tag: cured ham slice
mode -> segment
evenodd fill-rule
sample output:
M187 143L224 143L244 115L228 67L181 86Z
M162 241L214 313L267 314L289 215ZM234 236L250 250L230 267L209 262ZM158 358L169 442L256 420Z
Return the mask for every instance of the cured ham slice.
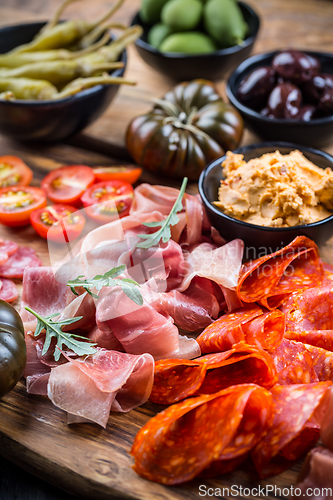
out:
M136 472L146 479L167 485L172 485L181 483L191 480L215 462L220 461L227 468L232 460L235 467L239 463L236 459L247 454L258 442L266 431L270 420L273 407L271 394L264 388L251 384L245 384L231 387L213 394L198 396L173 405L161 412L150 420L136 435L131 452L135 462L133 467Z
M163 186L154 186L143 183L134 189L134 198L130 212L131 215L142 214L149 214L155 211L160 212L164 217L168 215L178 196L179 190L174 188ZM178 224L172 227L172 237L177 243L180 239L186 227L186 233L182 241L188 244L193 244L197 243L201 240L203 217L203 208L200 200L195 196L185 193L183 201L183 205L185 205L185 209L182 213L177 214L180 220Z
M154 383L150 399L153 403L162 404L171 404L191 396L214 393L233 385L247 383L255 383L267 388L273 386L277 381L277 375L275 367L269 354L252 346L240 343L230 350L222 353L217 353L197 358L193 361L169 359L157 361L155 366L154 377Z
M216 291L212 282L204 278L194 277L189 287L183 293L176 290L171 291L167 293L161 293L156 296L156 300L152 302L152 306L161 314L171 316L178 327L186 331L192 332L204 328L210 324L213 318L217 318L220 310L220 306L216 296Z
M290 244L278 251L249 262L243 266L237 288L237 292L240 300L248 303L260 301L262 305L268 308L273 308L278 307L288 294L315 286L321 283L324 278L324 271L319 256L318 248L313 241L303 236L299 236L293 240Z
M98 326L94 326L94 328L89 332L87 336L92 342L96 343L98 347L104 348L109 350L124 351L123 347L114 335L111 330L109 331L101 331Z
M28 306L43 316L61 312L75 297L66 283L62 283L57 280L51 267L43 266L45 267L27 267L24 272L23 281L23 289L20 314L25 326L25 331L34 331L37 323L36 317L24 309Z
M248 344L257 346L258 348L271 350L278 346L284 337L285 325L284 314L279 311L264 312L259 306L253 304L224 315L207 327L199 336L197 340L203 353L207 353L219 351L226 351L239 342L244 341Z
M18 292L17 288L15 284L12 280L4 278L3 278L1 279L0 280L0 299L10 303L14 301L18 298Z
M217 247L210 243L203 243L197 246L190 252L185 255L188 271L184 278L184 280L179 289L181 291L185 290L189 285L194 276L200 276L211 280L218 284L230 289L235 288L237 285L242 262L243 251L244 247L242 240L236 239L226 244L221 247Z
M138 356L102 349L98 349L97 353L88 357L74 360L70 359L68 363L52 368L48 383L48 396L55 405L72 415L93 421L106 428L111 408L117 411L128 411L144 403L149 397L153 382L154 360L148 353Z
M324 500L332 498L333 484L333 478L332 474L333 464L333 453L329 449L322 447L316 447L310 451L300 473L299 478L294 490L298 489L298 496L311 500ZM316 494L318 491L320 495Z
M87 333L94 327L96 322L95 317L96 311L95 302L91 295L88 294L88 292L84 292L84 293L78 296L71 302L66 306L59 316L54 319L58 321L76 317L82 317L82 319L68 325L63 326L62 330L66 332L80 330L81 333Z
M156 359L175 357L182 357L179 340L178 329L170 316L161 314L154 309L149 300L151 294L153 301L156 296L147 286L142 286L140 290L144 298L144 304L140 307L132 301L120 290L111 290L109 294L105 288L104 296L98 301L96 315L97 325L101 331L112 332L123 347L126 352L133 354L140 354L148 352ZM191 348L186 347L187 355L191 357L195 357L201 353L197 343L194 339L188 339Z
M319 378L317 372L315 364L312 357L304 344L297 342L291 341L287 339L283 339L281 343L271 354L273 360L278 374L278 383L287 385L294 384L303 384L314 383L319 381L330 380L329 378Z
M271 389L274 403L274 419L266 435L253 451L252 456L255 466L261 478L267 477L278 474L288 468L314 445L319 436L319 426L323 417L322 410L327 408L329 392L332 382L320 382L312 384L276 385ZM316 416L316 422L312 421Z
M15 253L11 254L5 264L0 265L0 277L9 278L23 278L23 274L26 267L37 267L42 266L42 262L37 256L34 250L28 247L19 247Z

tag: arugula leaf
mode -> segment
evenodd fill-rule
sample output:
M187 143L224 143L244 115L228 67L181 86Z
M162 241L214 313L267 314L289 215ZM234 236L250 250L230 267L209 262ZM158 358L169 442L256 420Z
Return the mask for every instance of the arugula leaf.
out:
M115 267L108 271L103 275L97 275L91 279L87 279L82 275L74 280L69 280L67 284L75 295L79 295L74 288L78 287L82 287L94 298L99 299L98 295L92 292L91 288L95 287L98 291L105 287L120 286L125 294L134 302L138 305L143 305L143 299L138 287L141 286L135 281L127 278L115 279L126 270L126 265L120 265L122 266Z
M54 321L51 319L60 314L59 312L45 317L40 316L39 314L28 307L24 308L37 318L37 326L34 335L36 338L44 328L46 332L46 335L42 352L42 355L45 355L49 348L53 337L57 339L56 346L60 348L55 350L53 354L56 361L58 361L60 357L62 346L64 345L80 356L93 354L98 351L94 348L97 343L92 343L85 337L70 333L63 332L61 327L64 325L69 325L83 318L82 316L58 321ZM85 339L85 341L80 341L76 339Z
M175 225L179 222L179 218L176 213L182 211L182 199L184 195L188 179L185 177L182 183L179 194L169 214L163 221L147 222L142 224L152 228L156 227L160 227L160 229L152 234L139 234L138 236L145 241L140 242L136 244L136 247L139 248L147 249L153 246L157 246L161 239L165 243L169 241L171 237L171 231L170 227Z

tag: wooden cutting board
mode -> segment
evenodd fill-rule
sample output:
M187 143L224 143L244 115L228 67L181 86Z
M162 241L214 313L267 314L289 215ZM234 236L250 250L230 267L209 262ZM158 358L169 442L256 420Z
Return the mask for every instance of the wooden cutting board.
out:
M83 424L67 425L65 413L53 406L46 397L26 394L24 381L20 381L12 392L0 400L0 454L26 470L60 488L83 498L94 499L126 498L139 500L198 499L200 485L206 488L254 487L267 485L271 488L278 487L281 491L271 491L266 498L285 497L281 490L295 484L300 463L285 473L265 481L259 481L257 476L250 463L232 474L209 480L196 480L180 486L166 487L143 479L131 469L132 460L129 454L135 435L144 424L163 407L149 403L126 414L112 413L105 430L91 424ZM90 165L108 164L114 160L97 154L84 152L71 146L43 147L37 150L27 146L15 151L34 168L35 184L50 168L54 168L70 157L72 163L84 162ZM45 265L49 265L49 260L46 242L37 236L32 227L20 228L8 228L0 226L0 237L13 239L21 245L28 245L35 249ZM224 490L223 496L233 498L230 491ZM329 245L326 253L331 256L333 246ZM2 154L9 154L14 152L7 147Z

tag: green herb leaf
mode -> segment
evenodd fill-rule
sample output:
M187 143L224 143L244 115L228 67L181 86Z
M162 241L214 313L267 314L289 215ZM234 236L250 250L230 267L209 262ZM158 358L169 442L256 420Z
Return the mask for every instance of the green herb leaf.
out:
M46 317L43 317L29 307L25 307L25 309L34 315L37 319L37 326L34 335L36 338L44 328L46 332L46 335L42 352L42 355L45 355L49 348L53 337L57 339L56 346L60 348L55 350L53 354L56 361L58 361L60 357L62 346L64 345L80 356L85 355L90 355L96 353L95 343L91 343L87 338L71 333L63 332L61 327L64 325L69 325L83 318L82 316L58 321L52 321L54 317L59 315L60 313L53 314ZM85 341L81 341L76 339L85 339Z
M163 221L147 222L142 224L150 228L156 227L160 227L159 230L151 234L139 234L138 236L145 241L140 242L136 244L136 247L139 248L147 249L153 246L157 246L161 239L165 243L169 241L171 237L171 231L170 227L175 225L179 222L179 218L176 213L182 211L182 199L184 195L188 179L185 177L182 183L179 194L169 214Z
M94 298L99 299L98 295L92 292L91 288L94 288L99 291L104 287L120 286L123 291L132 301L141 306L143 303L143 299L138 287L141 287L136 281L125 278L115 279L126 270L126 265L120 265L122 266L115 267L108 271L103 275L97 275L91 279L87 279L83 276L78 276L78 278L74 280L69 280L67 284L75 295L79 295L74 288L78 287L82 287Z

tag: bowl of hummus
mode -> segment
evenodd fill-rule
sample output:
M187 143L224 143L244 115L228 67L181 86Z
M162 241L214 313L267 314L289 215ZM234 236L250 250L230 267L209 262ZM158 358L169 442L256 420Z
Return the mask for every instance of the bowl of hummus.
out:
M259 256L258 251L275 251L291 242L296 236L305 235L322 245L333 235L333 157L325 152L293 144L278 142L272 142L247 146L231 152L209 164L202 173L199 182L199 191L211 223L227 241L238 237L243 239L247 248L247 258L255 258Z

